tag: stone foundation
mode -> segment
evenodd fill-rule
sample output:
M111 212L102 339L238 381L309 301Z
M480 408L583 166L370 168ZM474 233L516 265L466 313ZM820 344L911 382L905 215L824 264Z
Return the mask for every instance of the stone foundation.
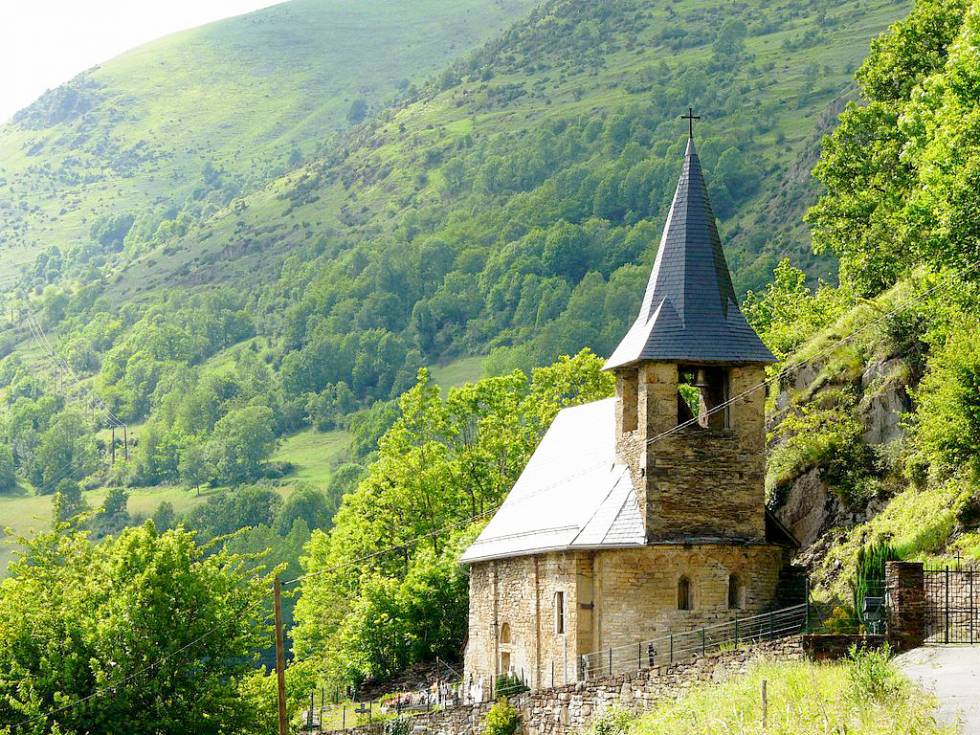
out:
M510 700L520 712L524 735L557 735L582 730L594 718L610 708L618 707L637 712L649 709L659 701L678 697L693 685L723 680L728 677L744 673L751 662L762 657L784 660L803 660L803 650L798 636L734 651L712 653L689 662L651 668L646 670L522 694ZM488 702L452 708L411 718L412 731L417 735L481 735L484 717L493 704ZM359 735L374 735L383 731L381 723L357 728L350 731Z

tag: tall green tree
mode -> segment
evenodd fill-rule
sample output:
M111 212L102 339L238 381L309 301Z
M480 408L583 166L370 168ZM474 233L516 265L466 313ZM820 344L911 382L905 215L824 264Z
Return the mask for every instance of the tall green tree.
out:
M254 480L260 474L263 461L272 453L275 441L275 423L272 411L267 406L250 406L231 410L215 424L214 431L207 445L207 456L214 469L216 477L221 483L232 484Z
M207 555L187 531L158 532L151 523L95 545L81 532L52 532L21 540L25 548L11 564L9 577L0 584L0 721L18 733L75 735L120 733L120 727L133 734L255 733L256 703L240 696L240 686L252 669L253 651L267 640L269 578L243 573L241 559L222 551Z
M354 682L368 676L388 673L413 662L459 651L465 629L466 586L455 560L466 541L479 528L473 517L492 511L510 489L548 425L561 408L609 396L613 387L611 376L601 370L603 362L588 350L527 375L519 371L450 390L445 399L423 369L415 386L400 398L398 417L379 442L378 457L354 492L344 497L329 534L314 530L304 564L311 577L304 583L296 611L295 641L298 655L320 661L327 675L337 684ZM438 638L426 637L426 631L444 631Z

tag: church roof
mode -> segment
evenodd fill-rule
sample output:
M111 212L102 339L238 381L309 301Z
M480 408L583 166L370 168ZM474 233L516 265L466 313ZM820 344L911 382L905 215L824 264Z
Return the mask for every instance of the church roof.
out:
M682 171L664 229L656 259L637 318L606 364L607 370L644 360L743 363L775 362L775 358L748 324L739 309L693 140L689 139Z
M505 501L477 539L463 554L461 561L467 563L550 551L644 546L646 537L628 466L615 462L615 397L562 410L553 422Z

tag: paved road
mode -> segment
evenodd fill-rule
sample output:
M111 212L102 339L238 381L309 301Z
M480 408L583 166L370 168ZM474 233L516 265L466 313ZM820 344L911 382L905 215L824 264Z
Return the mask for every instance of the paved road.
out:
M910 651L897 657L896 662L903 672L922 687L935 693L939 701L938 718L949 723L960 721L963 735L980 735L980 646L927 646Z

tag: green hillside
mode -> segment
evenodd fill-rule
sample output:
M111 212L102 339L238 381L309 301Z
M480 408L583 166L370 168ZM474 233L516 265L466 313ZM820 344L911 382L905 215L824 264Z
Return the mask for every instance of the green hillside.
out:
M159 233L161 241L241 194L252 190L325 148L336 132L379 107L513 21L532 6L530 0L459 1L431 0L404 3L382 0L350 3L333 0L296 0L168 37L129 52L84 73L66 85L46 94L0 129L0 278L8 284L15 265L33 262L40 248L90 245L92 226L108 216L136 216L138 229L151 239L164 220L174 220ZM351 110L357 100L365 109ZM111 241L110 252L123 243Z
M812 256L800 217L817 192L807 173L872 37L904 11L904 3L869 0L759 3L616 0L594 4L549 0L540 5L436 5L291 3L163 40L115 60L41 99L1 132L0 163L6 172L3 240L11 263L44 247L5 295L0 388L13 466L27 484L51 493L66 475L96 488L107 482L139 487L176 483L234 485L280 471L263 465L276 438L308 429L351 429L353 457L363 458L393 419L392 400L409 388L424 365L465 364L469 374L534 368L586 347L607 355L630 319L676 182L686 132L677 114L692 104L702 116L697 141L739 288L764 285L777 256L792 254L812 274L832 275L832 261ZM105 412L92 410L96 394L119 420L141 426L131 461L108 468L107 436L63 442L105 424ZM29 312L48 333L53 357L26 327ZM486 354L482 367L460 360Z
M409 244L421 234L438 234L445 240L465 229L471 245L499 247L559 218L579 223L594 216L615 226L647 220L656 229L670 197L683 127L675 119L690 102L702 113L702 156L713 170L725 150L735 149L713 173L715 205L726 232L730 259L742 291L766 282L777 255L793 252L812 275L833 276L831 260L813 258L801 217L816 191L809 174L820 141L849 92L853 71L867 52L868 40L903 13L906 2L821 3L792 0L759 10L756 3L669 3L646 0L619 0L588 7L553 0L540 6L531 23L520 23L479 52L458 62L410 104L396 106L345 140L337 153L303 167L211 218L163 253L148 254L120 280L120 297L176 279L189 283L240 278L260 266L278 270L281 258L312 239L326 239L329 261L352 241L392 237L376 245ZM663 170L633 173L643 179L636 194L609 187L607 207L592 202L604 177L625 185L637 162L665 166ZM556 188L570 174L588 173L588 191L578 196ZM486 231L499 225L490 209L516 219L508 230ZM489 183L485 163L496 156L504 166ZM615 132L606 124L623 112L627 118ZM719 41L719 30L727 21L733 38ZM577 139L589 122L588 140ZM529 202L534 211L514 211Z

